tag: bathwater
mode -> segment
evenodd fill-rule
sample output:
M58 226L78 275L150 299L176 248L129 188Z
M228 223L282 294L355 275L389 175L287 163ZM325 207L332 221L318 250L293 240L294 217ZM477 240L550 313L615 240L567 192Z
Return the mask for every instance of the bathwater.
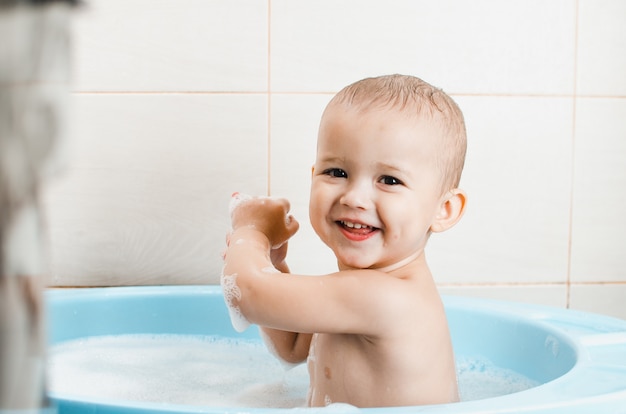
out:
M84 338L53 345L49 352L48 378L50 391L54 394L77 397L197 405L217 407L265 407L288 408L304 406L308 388L308 375L305 363L288 370L271 355L260 341L229 339L221 337L181 335L155 335L133 334ZM525 390L539 384L515 372L495 366L487 359L469 356L457 358L457 366L461 398L465 401L487 398Z

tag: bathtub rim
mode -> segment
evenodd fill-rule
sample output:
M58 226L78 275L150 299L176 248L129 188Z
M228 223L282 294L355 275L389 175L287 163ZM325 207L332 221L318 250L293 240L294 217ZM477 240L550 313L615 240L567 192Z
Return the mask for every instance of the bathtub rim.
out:
M515 407L516 412L539 410L546 412L567 408L570 413L574 406L583 407L587 403L595 404L615 400L626 404L626 359L614 367L605 361L598 363L591 357L590 348L607 345L601 338L609 338L608 346L614 346L626 349L626 321L612 317L548 306L470 297L442 295L445 306L471 307L472 311L495 312L512 317L521 317L527 322L540 325L559 333L575 351L577 359L573 367L562 375L548 382L524 391L488 399L430 406L369 408L362 411L370 413L404 413L413 412L446 413L502 412L508 407ZM221 287L214 285L167 285L163 286L137 286L48 289L45 294L48 306L53 306L55 301L72 300L88 301L93 299L125 297L182 295L187 296L221 295ZM291 409L261 408L228 408L156 403L79 397L65 393L61 394L50 392L49 396L57 405L90 406L97 403L100 408L97 413L116 412L121 404L129 412L145 413L149 412L160 413L182 412L187 413L237 413L243 410L261 414L266 413L285 412ZM598 388L585 395L565 400L558 389L564 386L569 388L582 386L581 380L590 381L589 372L602 373L602 368L609 369L614 368L624 379L624 386L620 389L610 386L604 391ZM316 412L314 408L306 412Z

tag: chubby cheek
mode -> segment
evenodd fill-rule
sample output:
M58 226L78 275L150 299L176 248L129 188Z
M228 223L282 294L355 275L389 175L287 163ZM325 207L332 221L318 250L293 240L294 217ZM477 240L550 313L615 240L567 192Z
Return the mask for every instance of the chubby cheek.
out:
M330 218L329 217L332 207L332 197L327 190L319 186L313 186L311 192L309 207L309 217L311 225L318 236L326 243L331 229L332 223L329 222Z
M429 221L421 211L417 208L405 208L413 204L406 202L402 203L397 203L392 207L385 209L385 216L380 218L385 225L385 237L388 243L393 243L410 238L418 237L419 235L427 232L430 225Z
M319 191L317 191L313 188L311 192L309 207L309 219L312 226L316 233L320 236L320 231L322 230L321 225L325 219L325 214L323 210L323 200L319 196Z

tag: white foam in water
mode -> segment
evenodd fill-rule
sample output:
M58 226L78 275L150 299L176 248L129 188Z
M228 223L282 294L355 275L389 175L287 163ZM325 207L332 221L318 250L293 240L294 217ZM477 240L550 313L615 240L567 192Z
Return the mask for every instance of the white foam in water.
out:
M304 406L308 385L308 374L304 365L288 371L268 353L263 344L258 341L229 340L224 338L177 335L137 335L104 336L71 341L56 345L50 348L48 374L50 391L66 395L152 402L223 407L272 407L287 408Z
M489 360L485 358L460 358L457 362L457 367L460 397L462 401L468 401L489 398L519 392L540 385L538 382L534 381L515 371L496 366Z
M50 349L48 372L50 391L68 396L218 407L293 408L305 406L309 382L306 364L287 370L272 356L261 342L202 336L176 335L137 335L95 337L71 341L55 345ZM457 361L461 396L463 401L487 398L521 391L539 384L515 372L501 368L482 358L463 358ZM347 404L333 404L329 407L341 408L351 412L353 407Z

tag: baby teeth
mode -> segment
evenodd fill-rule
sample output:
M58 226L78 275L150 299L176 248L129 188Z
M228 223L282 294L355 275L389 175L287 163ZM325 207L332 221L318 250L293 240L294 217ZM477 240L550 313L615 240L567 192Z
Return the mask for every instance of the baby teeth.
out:
M358 229L365 228L369 228L370 226L359 224L361 223L355 223L342 221L341 223L345 226L351 228Z

